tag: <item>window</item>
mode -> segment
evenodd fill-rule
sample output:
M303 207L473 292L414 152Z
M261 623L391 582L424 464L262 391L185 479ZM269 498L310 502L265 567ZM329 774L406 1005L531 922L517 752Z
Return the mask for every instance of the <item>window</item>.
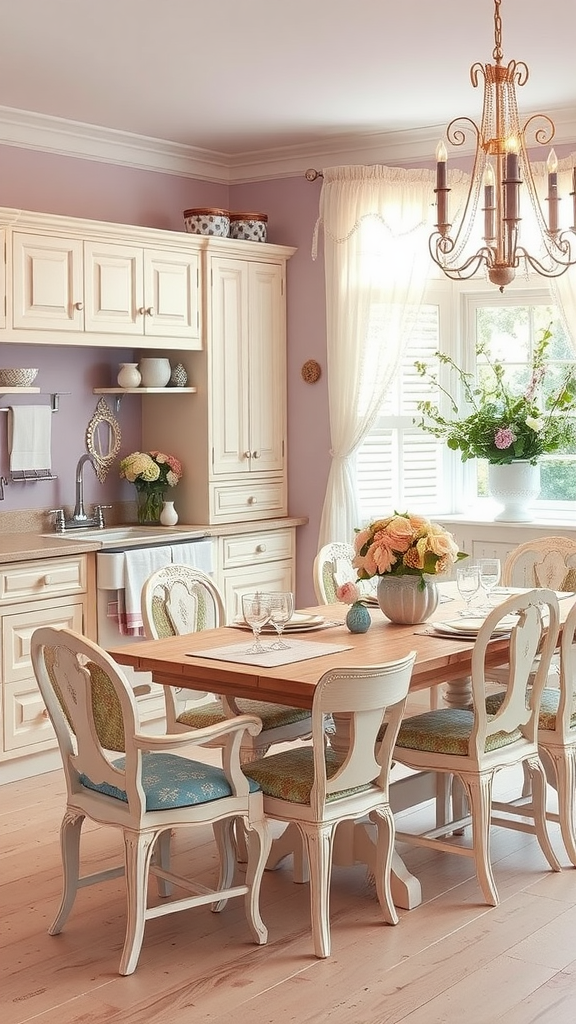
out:
M551 324L553 336L547 353L552 371L546 378L558 379L575 356L554 304L540 279L516 283L514 290L495 299L494 288L483 281L452 283L447 279L431 284L414 328L398 374L387 395L377 421L356 455L358 497L362 521L398 509L437 515L465 512L487 500L487 462L473 460L463 465L458 454L449 452L444 443L416 427L413 421L418 418L417 402L426 399L439 400L438 392L419 377L413 366L417 359L432 367L436 350L448 353L469 372L476 372L475 357L476 342L486 342L492 355L503 360L511 376L527 379L532 348L542 329ZM540 515L550 517L574 508L576 500L576 453L548 456L541 463ZM454 378L442 381L450 388ZM441 382L446 369L439 367Z

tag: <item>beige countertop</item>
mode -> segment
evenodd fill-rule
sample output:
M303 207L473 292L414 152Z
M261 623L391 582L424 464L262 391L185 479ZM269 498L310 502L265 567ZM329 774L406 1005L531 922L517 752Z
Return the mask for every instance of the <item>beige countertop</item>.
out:
M56 534L48 537L32 531L24 532L0 532L0 562L5 563L47 558L101 550L101 545L96 542L83 539L81 529L70 539L70 533L65 540ZM178 532L217 537L273 530L304 525L308 522L307 517L286 517L283 518L217 525L198 524L194 525L178 524ZM174 527L170 535L174 540Z

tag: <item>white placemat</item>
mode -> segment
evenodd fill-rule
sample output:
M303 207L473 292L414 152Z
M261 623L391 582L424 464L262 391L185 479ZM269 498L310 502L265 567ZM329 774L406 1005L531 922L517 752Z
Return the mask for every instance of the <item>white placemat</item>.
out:
M352 649L352 645L348 645L332 643L323 643L305 640L291 640L289 648L278 650L267 650L261 653L252 654L248 653L251 641L216 648L186 652L187 656L207 658L265 667L274 667L336 653ZM264 640L262 646L267 646Z

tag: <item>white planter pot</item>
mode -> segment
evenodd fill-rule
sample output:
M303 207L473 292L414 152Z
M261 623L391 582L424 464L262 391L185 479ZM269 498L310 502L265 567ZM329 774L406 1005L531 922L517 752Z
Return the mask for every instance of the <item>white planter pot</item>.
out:
M380 576L377 587L377 599L381 610L392 622L400 624L417 624L426 621L436 608L439 600L439 591L435 582L425 577L422 589L420 576L407 575L397 577L389 574Z
M525 461L519 460L506 465L489 465L488 482L490 494L497 502L503 506L501 510L495 517L495 521L518 522L530 522L533 517L531 506L540 493L540 467Z

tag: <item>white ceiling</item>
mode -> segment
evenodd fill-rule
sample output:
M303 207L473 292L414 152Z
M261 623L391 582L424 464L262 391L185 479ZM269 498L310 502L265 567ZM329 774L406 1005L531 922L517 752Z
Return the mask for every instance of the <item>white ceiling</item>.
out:
M471 63L492 63L494 0L345 0L2 0L3 15L0 37L0 141L57 149L50 137L67 138L71 149L82 136L88 156L95 141L131 145L158 155L163 146L175 156L196 155L220 171L270 157L291 159L391 143L398 145L421 134L428 144L454 115L480 116L482 96L468 78ZM522 114L542 109L556 117L560 142L564 126L576 124L576 74L574 68L576 0L502 0L504 60L526 61L530 70L529 82L517 92Z

